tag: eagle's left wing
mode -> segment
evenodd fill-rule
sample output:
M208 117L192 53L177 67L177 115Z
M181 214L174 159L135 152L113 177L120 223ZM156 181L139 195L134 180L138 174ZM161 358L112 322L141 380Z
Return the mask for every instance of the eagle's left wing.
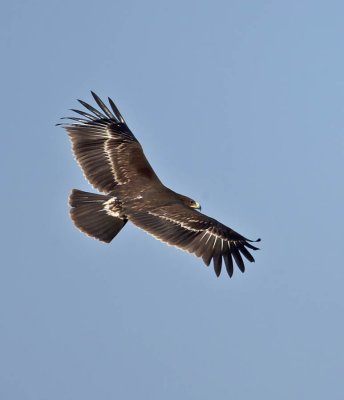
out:
M142 147L128 127L113 101L109 98L111 111L95 93L91 92L101 111L80 100L79 101L89 112L71 109L81 116L65 118L73 121L61 124L67 131L72 143L72 149L76 160L79 164L84 173L85 177L93 187L102 192L109 193L114 190L115 186L137 181L141 182L160 182L158 178L145 156Z
M230 228L207 216L201 213L181 204L173 204L175 205L166 206L147 211L132 210L127 216L130 221L140 228L146 231L152 235L157 239L170 245L175 246L202 258L207 267L213 259L215 273L218 277L221 273L222 261L223 257L229 277L233 276L233 258L241 271L244 272L245 268L242 255L251 262L254 262L254 258L247 249L257 250L259 249L248 242L253 242L242 236Z

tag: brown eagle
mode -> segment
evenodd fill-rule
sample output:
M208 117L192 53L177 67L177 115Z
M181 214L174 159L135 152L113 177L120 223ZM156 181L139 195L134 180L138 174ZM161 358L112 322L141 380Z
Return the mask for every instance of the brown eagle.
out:
M147 160L140 144L131 131L113 101L109 98L110 110L95 93L91 92L101 111L82 101L78 100L89 112L71 109L80 116L67 118L73 122L60 124L66 129L71 140L74 155L89 183L96 189L105 194L95 194L73 189L69 199L71 217L76 227L88 235L101 241L108 243L120 232L128 220L161 241L201 257L207 267L213 259L215 274L220 276L223 258L229 277L233 276L233 258L241 271L244 272L245 268L242 256L254 263L254 258L247 249L259 249L248 242L254 242L242 236L230 228L199 212L201 208L199 203L188 197L177 193L163 185Z

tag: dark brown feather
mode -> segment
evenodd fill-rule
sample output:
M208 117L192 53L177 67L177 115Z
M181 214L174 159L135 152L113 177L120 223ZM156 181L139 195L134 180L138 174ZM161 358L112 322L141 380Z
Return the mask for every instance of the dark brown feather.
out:
M235 244L235 242L232 242L230 245L230 250L232 255L235 260L237 265L241 271L242 272L246 271L245 270L245 266L241 256Z
M223 256L225 263L227 272L230 278L233 276L233 261L230 252L228 251L223 254Z
M78 100L80 104L81 104L90 111L95 114L98 118L103 119L107 117L103 114L102 114L96 109L92 106L85 102L79 99Z
M91 92L91 93L93 97L97 103L98 105L106 115L109 119L115 118L115 117L110 111L100 98L92 91Z
M255 262L255 260L253 256L249 253L247 249L246 249L244 244L238 241L237 243L236 241L236 245L239 250L244 256L247 260L251 262Z
M109 96L108 100L112 109L116 116L119 121L125 124L125 121L118 109L117 107L111 98Z

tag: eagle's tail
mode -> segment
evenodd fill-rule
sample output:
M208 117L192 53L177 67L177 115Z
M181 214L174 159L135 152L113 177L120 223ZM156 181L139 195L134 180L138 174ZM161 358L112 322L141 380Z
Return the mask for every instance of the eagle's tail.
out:
M69 199L69 205L71 206L70 215L76 227L84 233L108 244L116 236L126 223L127 221L120 213L121 209L120 205L116 198L112 196L95 194L73 189Z

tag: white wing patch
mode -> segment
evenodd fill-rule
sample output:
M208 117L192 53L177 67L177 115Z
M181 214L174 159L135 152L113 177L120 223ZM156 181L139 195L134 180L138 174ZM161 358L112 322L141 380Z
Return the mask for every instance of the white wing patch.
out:
M103 209L105 210L107 214L113 217L119 218L120 216L119 210L118 210L116 206L117 198L115 197L112 198L103 203L104 207Z
M149 211L148 210L148 214L152 215L167 221L171 222L184 228L188 230L198 232L202 232L203 230L191 228L185 223L178 220L173 219L173 218L162 215Z

